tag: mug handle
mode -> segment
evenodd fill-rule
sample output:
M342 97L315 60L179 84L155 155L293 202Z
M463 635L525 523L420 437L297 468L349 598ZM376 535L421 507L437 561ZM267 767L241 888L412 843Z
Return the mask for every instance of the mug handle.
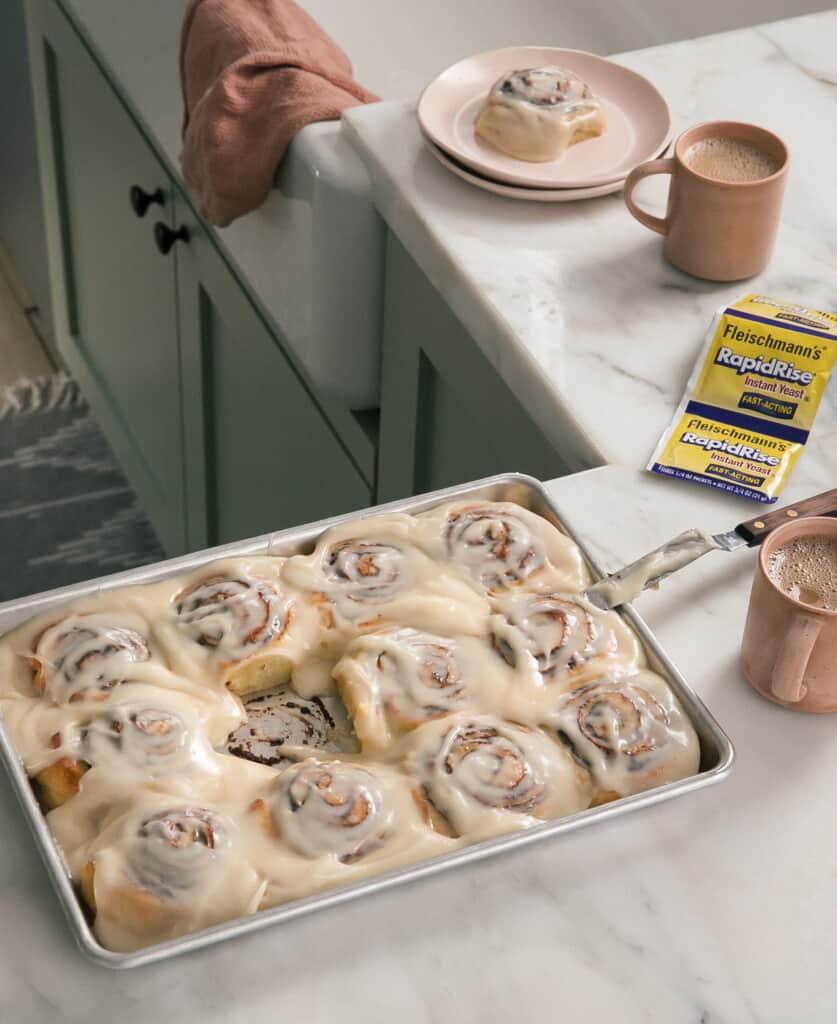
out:
M788 703L798 703L806 696L807 688L803 681L808 662L823 625L823 619L802 613L795 613L790 627L781 644L773 669L771 684L771 692L778 700Z
M638 182L645 177L658 174L673 174L676 162L674 158L664 158L648 161L637 166L629 173L624 186L624 199L630 213L643 225L663 235L667 234L669 229L669 219L652 215L641 209L633 200L632 192Z

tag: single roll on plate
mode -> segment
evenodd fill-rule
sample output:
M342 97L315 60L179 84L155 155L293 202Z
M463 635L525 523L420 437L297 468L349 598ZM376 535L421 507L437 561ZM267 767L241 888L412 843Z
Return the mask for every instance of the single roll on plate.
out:
M477 116L474 127L477 137L512 157L529 162L545 162L558 159L574 144L603 134L606 128L605 114L600 101L585 82L572 72L552 66L510 71L495 82Z

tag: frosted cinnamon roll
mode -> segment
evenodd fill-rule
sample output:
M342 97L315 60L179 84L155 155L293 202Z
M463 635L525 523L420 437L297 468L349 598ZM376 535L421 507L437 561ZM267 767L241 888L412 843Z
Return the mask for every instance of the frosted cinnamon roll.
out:
M606 119L601 102L592 92L588 84L572 72L551 65L537 68L509 71L495 82L476 118L474 128L477 137L516 159L532 162L544 162L558 159L574 144L603 134L606 128Z
M589 683L559 697L547 724L589 769L595 784L594 802L598 804L697 774L701 751L696 733L664 680L648 671L626 678L606 678Z
M425 542L433 556L460 568L484 590L493 593L511 588L536 589L545 588L580 589L588 579L577 545L545 519L513 503L485 502L478 503L453 502L417 517L425 530Z
M488 605L456 575L436 563L415 543L416 520L407 515L390 515L344 524L326 531L312 554L288 558L283 571L284 579L309 593L309 601L318 608L321 626L337 635L369 630L390 623L402 623L433 630L455 621L463 634L481 632Z
M542 732L486 715L468 715L459 713L422 726L415 732L406 764L415 779L431 825L443 834L477 838L530 826L544 820L561 817L589 807L591 796L591 783L588 773L572 756Z
M49 808L58 807L78 793L82 776L93 767L103 768L115 782L118 776L135 785L187 772L201 760L199 722L185 707L165 707L149 702L110 705L94 717L80 723L70 723L52 737L52 745L59 757L35 775L43 803Z
M496 656L485 639L472 637L448 637L407 628L369 633L352 641L333 673L339 692L348 710L364 753L384 754L398 737L423 723L450 713L470 708L503 709L511 688L524 694L532 691L533 681L509 672Z
M83 701L106 701L115 688L130 679L133 665L152 659L145 623L136 615L124 613L69 614L48 626L36 637L30 659L33 671L33 686L36 691L59 705Z
M495 600L495 607L503 614L492 617L491 627L494 646L500 656L513 668L527 660L533 662L547 684L567 688L584 680L616 668L628 673L636 668L641 656L636 637L616 612L603 612L577 594L517 592Z
M357 744L349 721L339 699L333 696L315 696L309 699L300 696L293 687L288 686L253 698L245 702L246 721L228 736L224 748L229 754L276 768L283 768L317 752L339 753L357 751Z
M229 816L212 808L186 804L169 806L163 798L155 798L117 818L95 843L81 877L82 894L95 915L95 932L108 948L121 951L136 949L254 911L265 886L251 866L237 826Z
M217 673L228 687L239 695L267 690L286 682L293 667L304 655L313 641L316 624L310 611L280 582L281 559L253 559L214 563L179 589L170 600L178 635L191 645L191 657ZM178 659L182 653L170 631L164 631L173 658Z
M262 815L266 827L298 853L308 858L331 857L344 864L353 863L379 847L386 841L393 825L393 810L388 799L385 785L372 768L346 762L308 759L283 771L271 794L253 806Z

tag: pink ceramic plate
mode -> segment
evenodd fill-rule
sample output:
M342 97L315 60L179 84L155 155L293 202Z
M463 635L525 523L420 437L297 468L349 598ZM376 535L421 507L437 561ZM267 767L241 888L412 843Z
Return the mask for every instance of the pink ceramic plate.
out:
M542 202L567 202L607 195L620 190L624 185L624 179L601 185L584 188L566 188L540 189L497 182L479 175L458 161L433 143L428 137L424 136L426 145L442 166L467 182L485 191L512 199Z
M647 78L599 56L581 51L529 46L496 50L467 58L442 73L423 91L417 111L422 130L436 145L481 175L517 186L545 189L589 188L623 180L634 166L653 157L668 143L672 130L672 117L666 101ZM543 163L530 163L507 156L474 136L473 122L492 84L509 70L535 67L552 64L574 72L587 82L605 107L608 126L603 136L573 145L559 160Z

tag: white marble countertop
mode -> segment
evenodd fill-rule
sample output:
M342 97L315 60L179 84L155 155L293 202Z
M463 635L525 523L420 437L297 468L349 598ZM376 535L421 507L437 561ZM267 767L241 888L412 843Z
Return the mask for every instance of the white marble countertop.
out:
M232 1024L279 1019L311 1024L395 1019L405 1024L447 1021L605 1021L680 1024L832 1024L837 1006L837 984L832 953L837 914L834 898L837 840L833 780L837 773L837 718L787 712L759 698L744 682L736 663L755 553L710 554L637 604L680 669L729 732L738 753L731 776L719 785L623 818L311 916L160 965L119 973L91 965L76 950L5 777L0 781L0 1021L41 1024L45 1021L134 1024L178 1018ZM714 491L683 487L625 468L607 467L552 482L550 492L610 569L689 526L726 529L749 504L732 505ZM787 497L798 498L803 490L792 482Z
M704 120L726 118L762 123L787 139L793 155L782 223L773 260L765 274L749 282L720 286L696 280L670 267L661 256L661 238L638 224L626 211L621 194L575 203L545 204L504 199L478 190L444 170L422 144L412 104L387 103L348 112L343 121L372 175L375 201L386 221L515 393L525 397L534 419L577 469L602 463L644 466L680 398L714 309L751 290L829 311L837 309L837 192L834 187L837 135L827 127L837 121L837 11L833 11L618 56L616 60L648 76L669 100L679 129ZM798 471L837 479L837 383L831 384ZM663 177L640 186L651 196L667 186Z

